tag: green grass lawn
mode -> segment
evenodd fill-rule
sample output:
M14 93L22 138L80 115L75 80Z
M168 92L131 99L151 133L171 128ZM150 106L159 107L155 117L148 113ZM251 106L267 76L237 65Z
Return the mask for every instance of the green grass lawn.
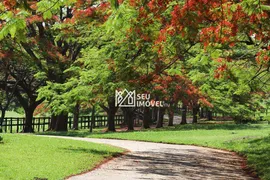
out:
M23 117L25 116L14 111L6 111L5 117ZM0 114L1 114L1 113L0 112Z
M162 128L160 129L155 129L139 131L129 132L107 133L102 133L98 132L91 134L86 131L71 131L67 133L52 133L50 134L58 135L87 137L98 138L107 138L124 139L146 141L165 143L181 144L205 146L222 149L232 150L246 156L250 167L255 168L259 175L266 180L270 179L270 135L269 137L270 129L270 125L264 124L253 125L245 124L247 125L225 124L199 124L195 125L188 125Z
M81 141L77 141L71 140L42 137L31 135L1 134L4 143L0 143L0 180L32 180L35 178L46 178L50 180L59 180L73 174L77 174L91 169L107 158L111 157L124 151L122 149L105 145L98 144Z

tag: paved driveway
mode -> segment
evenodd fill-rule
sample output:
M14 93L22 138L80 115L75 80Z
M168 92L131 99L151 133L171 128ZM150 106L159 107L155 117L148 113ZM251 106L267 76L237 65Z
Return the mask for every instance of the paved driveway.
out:
M243 162L241 158L232 153L224 151L194 146L182 145L175 145L155 143L121 140L98 139L88 138L66 137L57 137L60 138L64 138L99 143L107 144L124 148L129 150L130 152L125 155L114 159L102 165L96 169L87 173L81 175L70 177L69 180L162 180L203 180L207 179L220 180L224 179L229 180L254 179L245 173L241 166Z

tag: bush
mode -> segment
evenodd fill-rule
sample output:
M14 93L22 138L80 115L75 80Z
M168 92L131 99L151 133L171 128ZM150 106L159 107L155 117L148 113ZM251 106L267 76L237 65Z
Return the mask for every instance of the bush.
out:
M0 135L0 143L2 143L3 139Z
M251 117L237 116L235 116L234 119L235 123L238 124L246 124L250 123L253 124L257 122L257 120L255 118Z
M268 121L270 121L270 115L266 115L268 116L264 116L263 119L263 120Z

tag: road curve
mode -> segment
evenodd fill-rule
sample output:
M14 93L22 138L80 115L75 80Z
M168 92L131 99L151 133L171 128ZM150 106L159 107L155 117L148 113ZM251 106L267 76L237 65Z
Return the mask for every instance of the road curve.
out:
M66 137L56 137L61 138L86 141L91 142L107 144L124 148L131 151L125 155L114 159L104 164L92 171L83 174L70 177L69 180L194 180L207 179L220 180L224 179L235 180L253 180L254 178L249 176L241 167L243 162L241 158L230 152L219 150L201 147L185 145L174 145L157 143L143 142L124 140L100 139L88 138Z

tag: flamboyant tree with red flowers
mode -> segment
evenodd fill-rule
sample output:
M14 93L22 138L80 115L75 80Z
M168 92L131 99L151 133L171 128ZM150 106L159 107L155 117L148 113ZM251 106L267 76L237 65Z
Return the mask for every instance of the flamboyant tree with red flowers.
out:
M150 60L153 62L152 70L152 74L140 76L143 79L149 80L149 77L157 75L161 77L166 76L166 72L174 72L169 75L179 74L184 77L188 74L193 65L186 62L191 58L196 55L196 48L203 49L207 60L217 61L217 65L211 68L216 68L213 76L217 79L224 78L232 64L237 65L242 61L248 61L248 64L252 64L255 73L252 72L253 76L246 82L250 86L258 81L269 88L269 1L220 1L210 0L194 1L190 0L177 2L170 1L153 0L149 2L143 1L134 1L124 2L119 6L126 6L136 10L137 14L136 19L131 23L134 24L129 31L137 40L137 46L144 46L144 43L151 43L152 49L157 55ZM249 87L254 91L262 91L257 87ZM173 71L178 66L178 71ZM267 87L263 90L267 92Z

